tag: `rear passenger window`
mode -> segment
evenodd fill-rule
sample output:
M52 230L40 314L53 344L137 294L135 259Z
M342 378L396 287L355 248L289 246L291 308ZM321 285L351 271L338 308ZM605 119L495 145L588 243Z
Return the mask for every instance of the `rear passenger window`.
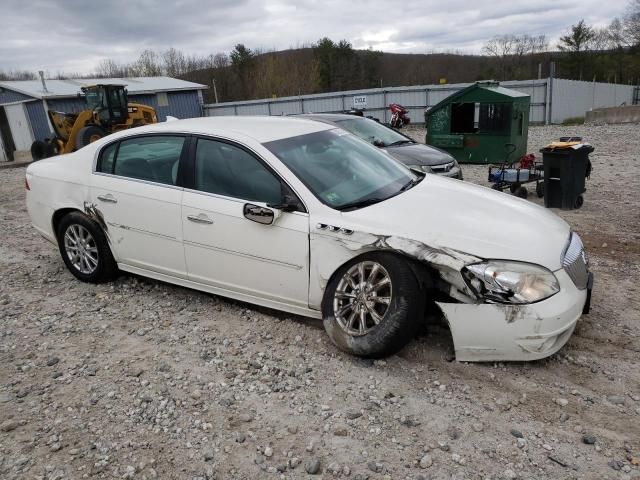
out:
M241 148L225 143L216 141L199 139L197 143L195 168L196 178L196 190L252 201L267 203L280 203L282 197L280 180L255 157Z
M117 143L113 143L105 148L101 153L100 162L99 166L98 171L105 173L113 173L113 169L115 157L115 153L117 149Z
M180 136L152 136L148 137L139 137L125 140L121 142L114 163L113 174L121 176L171 185L176 185L179 162L185 138ZM109 161L104 156L108 153L105 149L101 163L101 167L105 168L105 160ZM100 171L108 172L104 168Z

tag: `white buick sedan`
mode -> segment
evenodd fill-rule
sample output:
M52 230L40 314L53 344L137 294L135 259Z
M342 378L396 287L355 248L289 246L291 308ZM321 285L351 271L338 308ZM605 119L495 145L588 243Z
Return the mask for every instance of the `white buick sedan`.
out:
M440 313L450 328L458 361L535 360L554 353L566 343L582 313L588 311L592 279L580 238L554 213L527 202L484 187L411 171L375 147L332 125L298 118L270 117L226 117L189 119L141 127L108 136L76 152L31 164L26 171L27 207L34 226L47 239L57 245L68 269L82 282L103 282L114 278L120 270L296 314L323 319L327 333L336 346L357 356L380 357L397 351L413 338L428 311Z

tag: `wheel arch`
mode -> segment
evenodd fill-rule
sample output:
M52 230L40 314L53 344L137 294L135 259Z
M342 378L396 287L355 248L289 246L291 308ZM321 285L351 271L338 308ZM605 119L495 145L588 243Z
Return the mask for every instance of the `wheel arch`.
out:
M439 277L437 270L431 266L412 257L402 252L390 249L370 249L352 257L343 262L336 267L326 282L324 290L322 294L322 305L329 290L327 286L335 279L338 274L346 265L356 263L374 254L385 254L393 256L406 262L417 281L421 290L426 291L434 289Z
M62 219L68 214L73 212L77 212L84 213L80 209L71 207L64 207L66 208L61 208L54 211L53 215L51 220L52 230L57 240L58 228Z
M103 232L109 244L111 243L107 228L101 213L92 205L85 203L85 207L84 210L74 207L63 207L54 211L51 221L52 223L52 230L57 240L58 230L60 223L65 216L71 213L78 212L95 222Z

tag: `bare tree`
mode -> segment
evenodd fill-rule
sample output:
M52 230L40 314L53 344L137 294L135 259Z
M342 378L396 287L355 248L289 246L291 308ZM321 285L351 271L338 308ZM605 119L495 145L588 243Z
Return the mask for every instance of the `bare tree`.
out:
M640 45L640 0L630 0L624 20L624 32L630 44L636 45Z
M152 50L146 48L141 54L139 58L130 68L132 76L158 76L162 75L162 66L156 53Z
M499 62L502 80L506 80L508 71L509 57L515 53L518 42L517 38L513 35L499 35L494 37L486 43L482 50L487 55L495 57Z
M4 81L27 80L36 80L37 78L36 74L32 72L24 70L25 71L16 70L6 71L0 70L0 80Z
M176 77L186 73L187 69L187 60L182 52L172 47L161 54L164 65L164 72L169 76Z

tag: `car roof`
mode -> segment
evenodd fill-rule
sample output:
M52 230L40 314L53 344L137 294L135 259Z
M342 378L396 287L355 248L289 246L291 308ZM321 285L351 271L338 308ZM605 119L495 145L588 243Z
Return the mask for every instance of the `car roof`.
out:
M133 134L148 133L184 133L227 136L233 137L239 134L253 139L261 143L332 129L332 126L302 118L271 116L221 116L217 117L203 117L180 120L176 120L143 126L123 131L123 137ZM109 138L115 138L111 134Z
M325 113L311 113L298 115L296 117L328 123L334 123L346 120L366 120L365 118L357 115L347 114Z

